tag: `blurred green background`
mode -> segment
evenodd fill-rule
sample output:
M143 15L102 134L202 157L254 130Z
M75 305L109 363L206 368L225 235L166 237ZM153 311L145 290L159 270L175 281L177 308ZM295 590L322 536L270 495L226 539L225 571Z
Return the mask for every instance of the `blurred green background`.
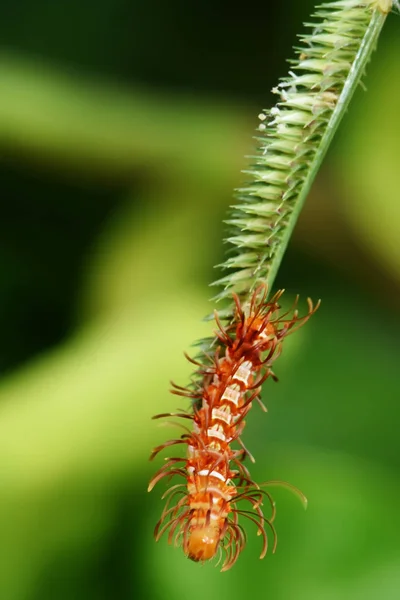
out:
M310 499L307 512L284 490L277 490L279 550L259 562L260 541L249 522L249 545L234 568L223 575L212 565L194 565L164 540L155 545L152 532L161 510L162 483L150 496L146 491L148 479L161 462L151 465L147 456L154 445L174 436L174 430L150 421L151 414L183 406L167 392L169 378L185 385L191 371L181 352L209 330L200 319L210 311L208 283L217 277L212 267L223 258L223 219L251 150L257 113L274 101L269 91L287 70L286 59L312 8L312 2L251 2L236 8L223 0L209 2L110 0L84 3L73 0L16 0L0 7L0 180L2 192L0 230L0 371L0 600L69 600L182 599L272 597L276 600L391 599L400 598L399 496L400 488L399 382L400 290L400 135L399 20L390 16L366 79L367 95L360 88L314 186L281 269L276 286L324 300L316 316L288 342L276 369L281 383L268 382L263 395L270 412L261 418L255 406L243 438L258 459L252 470L256 482L279 477L299 486Z

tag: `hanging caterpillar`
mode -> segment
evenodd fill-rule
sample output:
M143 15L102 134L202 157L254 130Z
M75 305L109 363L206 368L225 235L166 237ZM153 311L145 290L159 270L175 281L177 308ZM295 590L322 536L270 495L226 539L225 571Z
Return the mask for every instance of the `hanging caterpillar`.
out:
M305 504L307 500L298 489L284 482L271 481L261 486L253 482L243 459L247 456L254 460L240 438L245 425L244 420L255 400L266 410L260 399L261 386L267 378L277 379L270 366L280 354L284 337L305 323L318 308L319 302L315 305L308 299L308 313L300 318L296 309L279 316L279 302L284 290L279 291L267 302L267 288L263 285L255 290L249 303L242 306L237 295L233 295L235 306L234 319L224 328L216 312L215 318L218 329L216 335L219 344L213 354L206 354L204 364L186 356L197 368L195 382L185 389L173 383L173 393L190 398L193 402L193 412L185 412L156 415L155 419L166 417L178 417L192 422L192 429L184 427L185 433L179 438L168 441L152 450L151 460L163 450L176 445L186 445L187 457L169 457L149 483L149 492L162 479L176 475L184 478L185 482L171 486L163 496L166 504L155 530L156 541L169 529L168 542L183 546L184 553L192 560L204 562L214 557L220 551L220 561L225 553L222 572L231 568L246 545L246 535L238 516L246 517L254 523L263 542L260 558L264 557L268 549L267 526L273 535L273 553L277 543L277 535L273 524L275 516L275 504L269 492L261 488L270 485L283 485L298 495ZM261 508L264 500L268 501L272 512L267 519ZM250 510L239 508L240 501L247 501ZM234 441L239 448L231 448Z

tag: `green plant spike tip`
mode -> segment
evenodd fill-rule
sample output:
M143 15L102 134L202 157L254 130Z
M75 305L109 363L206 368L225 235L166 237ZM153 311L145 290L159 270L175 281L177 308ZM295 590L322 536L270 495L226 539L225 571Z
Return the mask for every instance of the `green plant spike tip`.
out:
M229 258L217 267L227 272L212 285L223 288L215 299L232 301L232 291L244 301L260 283L266 283L270 290L302 207L334 134L365 71L366 66L375 47L386 16L396 4L391 0L341 0L318 5L311 22L304 24L308 32L300 36L300 47L295 48L296 54L287 77L283 78L272 91L278 98L276 106L260 113L256 139L257 148L245 173L247 181L235 194L236 201L227 220L230 230L227 240L230 247ZM230 315L230 309L225 308L224 316Z

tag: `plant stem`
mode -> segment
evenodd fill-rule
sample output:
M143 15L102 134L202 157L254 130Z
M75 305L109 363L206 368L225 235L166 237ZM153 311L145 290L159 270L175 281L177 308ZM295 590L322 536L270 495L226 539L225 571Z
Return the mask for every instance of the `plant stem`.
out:
M267 279L268 288L271 289L298 218L316 176L336 131L347 109L355 91L365 71L366 66L376 45L380 33L387 16L376 9L373 14L372 18L351 69L335 109L327 126L326 131L321 140L318 151L310 167L309 173L304 182L303 188L300 193L295 207L289 218L284 232L280 239L280 243L270 267Z
M281 98L274 108L259 115L260 120L257 153L246 172L252 177L248 184L237 191L238 204L233 206L229 222L233 234L226 240L233 246L229 258L219 267L229 270L229 274L212 284L225 287L215 299L229 299L230 307L219 312L221 317L230 317L232 309L231 295L233 291L244 301L259 283L266 283L270 291L304 202L334 135L359 83L376 44L388 11L387 0L339 0L321 5L314 16L320 21L306 24L313 31L302 36L303 47L296 49L297 56L292 62L292 68L287 78L283 79L273 91Z

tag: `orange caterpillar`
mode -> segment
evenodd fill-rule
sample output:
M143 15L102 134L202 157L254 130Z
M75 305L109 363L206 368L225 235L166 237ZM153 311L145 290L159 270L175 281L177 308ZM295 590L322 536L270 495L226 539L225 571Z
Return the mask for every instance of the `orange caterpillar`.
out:
M233 566L246 544L246 534L238 520L239 516L245 516L255 524L263 542L260 558L265 556L268 546L266 526L272 531L274 552L278 538L273 523L275 516L275 504L270 494L252 481L248 470L242 462L247 455L254 460L242 442L241 436L245 423L244 419L255 400L266 410L259 397L263 382L269 377L276 378L270 366L280 353L283 338L306 322L318 308L308 299L309 312L303 317L299 317L297 310L290 311L292 316L278 314L280 307L278 302L284 291L278 291L270 301L266 302L267 290L263 284L254 292L249 304L242 307L238 298L234 293L235 315L231 324L224 328L216 313L215 319L219 329L216 334L220 344L212 355L207 354L205 364L187 358L197 366L196 382L186 389L173 384L173 393L194 399L193 413L173 413L158 415L153 418L178 417L193 421L192 431L185 427L185 433L178 439L168 441L154 449L150 459L166 448L180 444L187 445L187 457L170 457L149 483L149 492L162 478L177 475L185 478L185 483L174 485L162 496L168 500L155 530L156 541L169 529L168 543L182 544L185 555L195 561L206 561L214 557L218 550L225 555L222 570L227 570ZM273 481L262 485L282 484L299 495L306 504L306 499L300 491L286 483ZM271 505L271 515L266 519L261 508L264 498ZM239 501L248 501L250 510L239 508ZM177 499L176 505L169 507L173 499ZM231 448L234 441L240 448Z

